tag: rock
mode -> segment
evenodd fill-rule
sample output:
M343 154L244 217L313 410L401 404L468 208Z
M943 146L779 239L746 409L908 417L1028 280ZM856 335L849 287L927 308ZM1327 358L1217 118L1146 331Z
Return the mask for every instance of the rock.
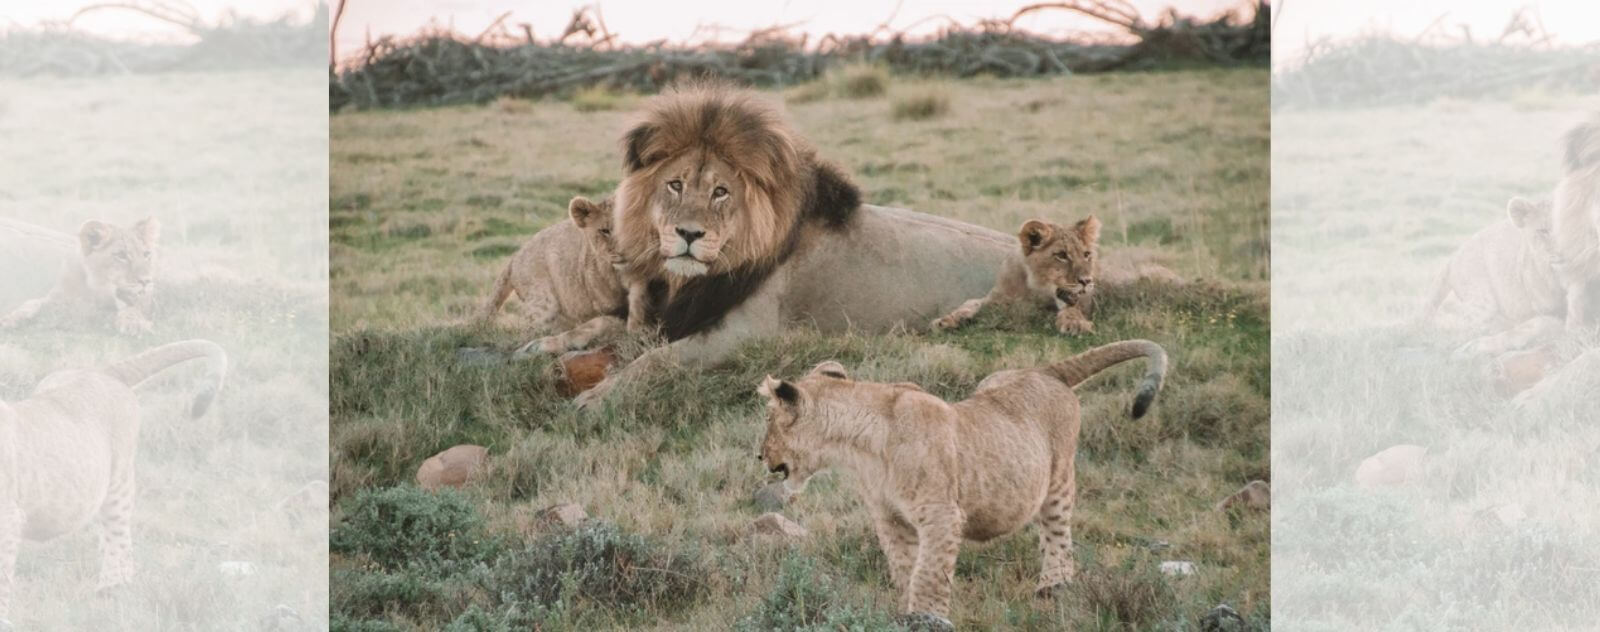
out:
M1202 632L1243 632L1246 628L1246 622L1238 612L1226 604L1220 604L1203 616L1200 622L1200 628Z
M1386 449L1364 460L1358 467L1355 474L1356 483L1362 488L1368 489L1406 485L1420 481L1423 475L1426 448L1417 445L1401 444Z
M1526 390L1543 380L1545 376L1561 365L1561 359L1554 349L1546 346L1532 350L1511 352L1501 355L1495 359L1492 370L1493 382L1497 393L1503 397L1511 397Z
M932 613L920 612L903 615L897 618L896 622L910 632L953 632L955 628L952 622L946 618Z
M757 533L780 535L793 538L802 538L808 536L808 530L778 513L770 512L762 515L754 521L753 526Z
M537 513L536 519L540 524L550 526L558 526L570 529L578 527L589 518L587 513L580 505L568 503L551 506Z
M1254 480L1249 483L1233 494L1223 499L1214 506L1214 511L1224 511L1235 507L1253 509L1268 509L1270 505L1270 487L1267 482L1260 480Z
M1165 575L1179 577L1192 575L1196 573L1196 567L1193 562L1185 561L1162 561L1159 567L1159 571Z
M418 485L425 490L434 491L446 486L456 488L462 487L470 480L472 476L482 469L487 458L487 448L474 445L459 445L448 449L426 460L419 469L416 478Z
M500 365L505 363L507 359L506 355L493 349L478 347L464 347L457 349L457 359L463 366L474 367L491 367Z
M794 495L785 486L782 481L776 481L768 484L756 490L752 496L752 502L761 512L773 512L780 511Z
M595 350L575 351L566 353L559 358L561 380L558 384L558 392L565 397L573 397L593 387L604 379L608 370L616 361L616 354L610 346Z

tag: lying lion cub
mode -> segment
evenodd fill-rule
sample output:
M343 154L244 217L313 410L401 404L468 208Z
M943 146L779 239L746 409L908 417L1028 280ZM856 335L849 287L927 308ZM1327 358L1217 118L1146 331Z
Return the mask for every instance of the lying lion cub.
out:
M189 412L194 419L204 415L226 378L226 355L218 345L202 339L161 346L100 370L64 370L50 374L36 388L30 398L10 405L0 401L0 628L4 627L12 592L15 562L21 538L46 540L72 533L94 521L101 526L102 562L98 587L104 589L128 582L135 571L130 527L135 497L134 467L140 427L140 407L132 388L174 365L194 359L208 359L213 379L195 398Z
M984 306L992 302L1010 303L1028 301L1044 307L1053 305L1056 310L1055 327L1063 334L1080 334L1094 331L1090 319L1098 259L1098 243L1101 223L1092 215L1068 228L1036 219L1025 222L1019 231L1020 252L1013 252L1003 264L993 289L984 297L968 300L949 314L933 321L931 325L934 330L954 329L975 317Z
M930 613L947 618L957 551L962 538L981 541L1012 533L1030 522L1037 523L1043 560L1037 590L1045 592L1069 580L1074 573L1069 517L1075 500L1074 462L1080 425L1079 402L1072 388L1110 366L1143 356L1150 361L1133 402L1132 417L1142 417L1159 391L1168 365L1165 351L1152 341L1134 340L1103 345L1046 367L996 372L983 380L969 399L952 405L911 384L885 384L850 380L837 362L824 362L798 381L780 381L768 376L758 390L768 401L768 429L759 456L772 471L784 474L786 487L798 492L815 472L834 465L851 469L861 483L860 493L873 516L880 545L886 554L904 614Z
M1460 351L1466 354L1494 354L1523 348L1535 340L1561 331L1565 309L1566 289L1555 268L1558 262L1551 233L1552 207L1549 201L1536 202L1514 197L1508 204L1506 217L1478 231L1459 247L1435 282L1418 318L1419 323L1430 323L1446 298L1453 294L1482 320L1493 325L1497 331L1469 342Z
M74 317L102 312L115 317L115 328L122 334L149 333L153 326L150 316L154 286L154 269L159 231L159 223L151 216L128 227L120 227L98 221L88 221L79 229L80 262L66 270L57 286L44 297L28 301L0 319L0 330L11 329L32 321L42 314Z
M560 222L536 233L512 256L478 315L479 322L488 323L513 291L522 301L534 331L546 332L561 328L565 331L531 341L518 350L518 354L540 351L554 353L586 348L595 340L623 331L638 332L646 326L648 293L644 282L630 283L624 280L622 263L612 236L613 202L610 196L597 203L579 195L569 202L570 222ZM618 314L627 313L626 325Z

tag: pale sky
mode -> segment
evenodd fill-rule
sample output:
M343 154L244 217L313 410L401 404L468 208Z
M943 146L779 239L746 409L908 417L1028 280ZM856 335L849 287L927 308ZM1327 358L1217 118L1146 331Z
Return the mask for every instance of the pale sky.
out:
M1437 18L1445 34L1459 38L1465 25L1477 41L1498 38L1518 8L1528 7L1528 17L1537 17L1556 43L1581 44L1600 42L1600 0L1414 0L1403 2L1392 0L1282 0L1273 4L1278 13L1273 36L1274 65L1281 67L1302 57L1307 44L1323 38L1346 39L1368 33L1385 33L1412 38L1423 33Z
M181 28L137 12L123 9L101 9L84 15L74 22L75 27L86 32L118 38L151 41L187 41L186 32ZM203 23L214 24L230 11L238 15L262 19L273 19L292 13L304 21L314 13L316 0L178 0L175 4L191 6ZM56 22L70 18L78 9L95 4L104 4L104 0L0 0L0 28L19 27L35 27L46 21ZM119 0L125 3L147 6L159 4L164 0Z

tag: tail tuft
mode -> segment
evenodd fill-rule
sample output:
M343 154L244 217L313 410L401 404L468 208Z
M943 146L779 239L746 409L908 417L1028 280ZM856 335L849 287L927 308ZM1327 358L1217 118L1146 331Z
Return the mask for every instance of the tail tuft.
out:
M1160 388L1160 381L1147 377L1141 384L1135 396L1131 412L1131 419L1139 419L1144 416L1154 401Z

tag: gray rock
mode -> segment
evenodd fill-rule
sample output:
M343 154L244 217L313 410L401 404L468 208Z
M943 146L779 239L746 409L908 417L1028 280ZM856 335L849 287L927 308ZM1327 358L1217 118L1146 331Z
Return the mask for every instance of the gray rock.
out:
M770 512L758 517L752 525L757 533L780 535L795 538L804 538L809 534L807 529L778 513Z
M1200 622L1200 628L1202 632L1243 632L1246 628L1246 622L1238 612L1226 604L1220 604L1203 616Z
M776 512L782 510L793 496L785 487L782 481L777 481L766 485L756 490L752 496L752 501L759 511L766 512Z
M461 488L476 474L482 469L487 458L487 448L474 445L459 445L448 449L426 460L420 467L416 476L416 481L421 488L432 491L445 487Z
M897 619L897 623L904 627L910 632L954 632L955 628L953 624L949 619L932 613L921 612L904 615Z

